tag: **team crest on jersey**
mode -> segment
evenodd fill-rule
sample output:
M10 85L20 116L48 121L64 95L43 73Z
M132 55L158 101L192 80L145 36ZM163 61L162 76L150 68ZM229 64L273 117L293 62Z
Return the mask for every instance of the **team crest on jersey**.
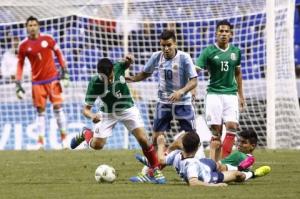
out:
M231 60L233 60L233 61L237 60L236 54L235 53L231 53Z
M126 82L125 78L123 77L125 76L120 76L119 79L121 84L125 84Z
M32 48L30 47L26 50L30 52L31 50L32 52Z
M171 67L176 70L178 69L178 66L179 65L175 64Z
M41 42L41 46L44 48L46 48L48 46L48 42L44 40Z

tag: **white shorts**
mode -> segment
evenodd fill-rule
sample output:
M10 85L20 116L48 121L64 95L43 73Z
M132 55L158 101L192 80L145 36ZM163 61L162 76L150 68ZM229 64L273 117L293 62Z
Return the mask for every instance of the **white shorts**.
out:
M111 136L112 134L113 127L115 126L117 122L121 122L125 125L129 132L130 132L137 128L144 127L144 124L142 119L141 118L138 108L134 106L130 108L118 113L107 113L101 112L101 121L94 126L94 137L101 138L106 138Z
M206 95L205 104L205 119L208 126L213 125L221 125L224 123L229 122L233 122L238 123L239 117L239 106L238 99L237 95L212 94L208 94Z

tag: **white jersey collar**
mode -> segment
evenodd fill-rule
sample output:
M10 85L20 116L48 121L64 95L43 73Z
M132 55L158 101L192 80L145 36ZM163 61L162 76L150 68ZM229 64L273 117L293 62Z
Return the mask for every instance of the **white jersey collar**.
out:
M217 44L217 43L214 44L220 51L225 52L229 49L230 45L230 43L229 43L227 48L225 50L220 48Z

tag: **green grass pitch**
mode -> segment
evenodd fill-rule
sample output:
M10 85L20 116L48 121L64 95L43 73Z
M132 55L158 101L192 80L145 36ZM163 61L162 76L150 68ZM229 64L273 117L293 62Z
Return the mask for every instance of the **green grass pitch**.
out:
M141 168L141 164L135 161L134 154L138 151L126 150L81 151L0 151L0 199L39 198L43 199L50 198L56 199L115 198L129 199L134 198L153 198L157 199L164 198L168 198L172 199L177 198L183 199L198 198L206 199L210 198L239 199L258 198L267 199L300 198L300 151L292 150L256 150L255 154L257 162L255 167L263 165L270 165L272 169L271 173L264 177L253 179L245 183L240 184L236 183L231 184L227 187L189 187L182 182L172 168L165 169L164 173L168 180L167 185L141 184L133 184L128 181L129 177L135 175ZM117 170L118 176L116 182L112 184L97 184L94 178L94 171L99 164L108 164L113 166Z

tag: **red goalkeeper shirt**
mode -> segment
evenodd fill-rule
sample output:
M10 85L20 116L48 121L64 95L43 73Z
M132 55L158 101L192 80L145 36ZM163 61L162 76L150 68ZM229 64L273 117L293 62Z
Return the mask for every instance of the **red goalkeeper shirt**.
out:
M21 80L22 78L23 69L25 57L27 57L31 63L32 83L35 84L44 84L49 83L54 80L58 79L58 73L55 64L53 53L57 56L59 63L62 67L65 67L65 62L62 54L58 46L52 36L44 34L40 34L37 39L33 39L27 38L22 41L19 45L18 56L18 62L17 69L16 80Z

